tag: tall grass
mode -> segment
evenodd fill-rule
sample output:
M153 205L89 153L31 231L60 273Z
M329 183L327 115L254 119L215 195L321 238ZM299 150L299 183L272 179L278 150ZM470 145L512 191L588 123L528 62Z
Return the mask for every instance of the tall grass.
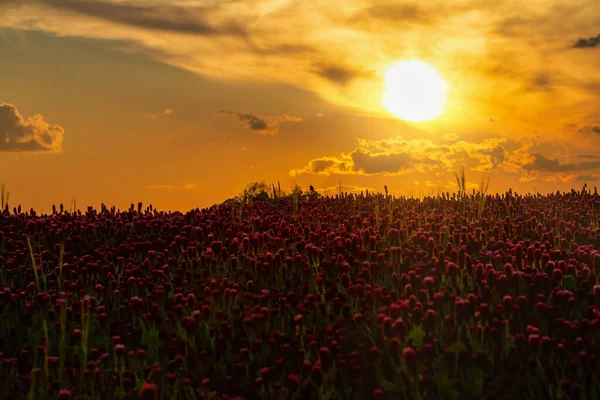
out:
M9 192L6 191L6 186L5 184L1 184L0 187L0 196L2 205L2 209L0 211L3 211L8 204L9 198Z
M489 176L486 182L482 176L482 180L481 182L478 196L479 198L478 211L477 216L478 214L478 219L481 219L483 214L487 197L487 193L489 186L490 179Z
M487 200L487 194L489 187L490 179L488 176L487 181L482 177L478 190L473 189L473 194L472 198L477 204L477 218L481 219L485 209L485 205ZM463 201L469 199L469 196L467 190L467 179L465 171L465 167L463 166L460 172L453 171L458 187L458 199Z
M380 226L380 216L379 197L381 197L377 194L375 198L375 206L374 211L376 219L376 229L379 230Z
M297 192L295 192L292 194L293 198L293 202L294 218L297 219L298 215L298 203L299 197Z
M455 171L453 171L459 190L458 194L459 198L461 198L467 194L467 183L465 169L463 165L461 172L460 173Z
M27 242L29 250L32 263L34 277L37 291L39 292L41 291L39 275L37 270L37 266L34 253L33 250L29 236L27 236Z

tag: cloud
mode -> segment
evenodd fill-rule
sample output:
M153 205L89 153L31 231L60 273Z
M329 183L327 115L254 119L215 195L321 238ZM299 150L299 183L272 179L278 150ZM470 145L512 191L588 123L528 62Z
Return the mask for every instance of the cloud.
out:
M579 38L579 39L573 46L573 48L594 48L599 46L600 44L600 33L599 35L585 39L586 38Z
M154 114L143 114L143 118L144 117L148 119L156 119L166 117L170 115L174 112L172 109L167 108L162 111L158 113Z
M585 154L579 154L580 159L581 158L588 159L600 159L600 155L593 154L589 154L583 153Z
M477 9L477 1L471 1L470 4L453 4L451 5L447 2L434 2L435 6L426 7L421 4L408 3L395 0L389 1L375 0L367 3L364 8L357 8L348 20L349 23L367 26L373 29L381 28L382 24L396 27L400 24L412 26L416 25L425 26L432 26L444 20L448 20L459 17L469 12Z
M526 92L539 91L549 91L553 89L553 83L551 78L548 73L538 72L533 75L526 84L524 89Z
M459 165L468 164L473 171L486 172L502 168L512 155L511 162L515 162L514 150L510 152L500 145L508 140L500 138L488 139L478 143L473 143L461 140L448 144L436 144L432 141L427 139L405 139L399 137L390 139L376 140L358 139L358 146L351 153L313 159L304 167L291 170L290 175L295 176L304 174L331 175L374 175L393 176L402 175L412 172L441 174L453 172Z
M401 174L409 169L412 165L414 161L412 157L409 153L373 154L364 149L357 149L350 154L350 158L352 159L353 172L360 173L364 173L365 175L382 174Z
M534 160L531 164L528 164L523 167L527 170L543 171L560 172L565 171L565 166L560 164L560 161L556 159L549 159L540 154L533 154Z
M6 103L0 103L0 152L46 152L53 153L60 152L62 146L64 134L64 130L61 126L48 124L41 115L35 115L25 120L14 105Z
M345 86L349 84L352 80L363 77L368 77L371 75L364 71L358 70L354 70L338 66L322 65L316 65L315 68L315 73L325 79L337 85L341 86Z
M599 95L600 81L595 77L597 60L585 52L571 51L574 30L597 33L597 0L581 0L573 4L558 0L537 0L535 6L515 8L513 2L476 0L453 2L438 0L417 3L406 0L347 0L343 9L337 10L329 0L300 1L296 0L209 0L203 1L193 0L21 0L11 2L15 7L0 7L0 26L70 36L119 41L119 48L142 52L161 62L194 72L204 77L226 82L281 83L312 92L352 113L388 117L380 102L383 78L387 67L399 59L413 58L432 63L455 91L440 122L460 123L477 115L494 115L505 124L529 123L533 121L555 127L566 116L582 113L592 114ZM597 39L584 39L586 47L592 45Z
M312 160L310 166L310 170L315 173L319 173L327 171L328 169L333 167L337 164L337 160L333 159L315 159L317 160Z
M563 173L568 172L600 169L600 161L587 161L564 163L557 159L550 159L538 153L533 154L533 162L523 166L524 169L529 171L548 172L559 172Z
M180 186L167 184L158 184L146 186L147 189L156 190L194 190L198 188L198 184L194 183L187 183L185 184Z
M592 183L598 181L600 178L600 177L596 175L587 174L583 174L581 175L577 175L574 180L577 182Z
M579 133L589 134L593 134L600 135L600 125L586 125L578 130Z
M365 14L376 20L386 21L396 23L399 21L406 21L416 23L434 23L437 17L431 11L419 6L415 4L401 4L391 3L389 4L377 4L367 8Z
M290 171L290 176L296 176L304 174L313 174L329 176L333 174L338 175L362 175L367 176L376 175L393 176L405 174L411 170L418 161L412 158L410 154L406 153L377 154L361 148L358 148L349 154L342 154L340 158L332 157L325 157L312 160L304 168L296 169Z
M592 176L589 172L600 169L600 157L584 153L570 155L564 160L546 157L537 149L533 152L534 142L527 140L511 140L504 138L491 138L476 142L461 140L450 143L437 144L428 139L407 139L398 137L389 139L377 140L358 139L358 146L353 151L336 156L326 156L311 160L303 167L290 170L290 175L295 176L308 174L328 176L333 175L384 176L397 176L412 173L425 174L424 178L417 180L421 186L425 182L436 182L434 186L439 186L441 181L430 177L439 177L450 174L464 165L468 170L481 173L500 172L518 175L519 182L528 182L539 179L548 182L571 182L577 179L577 175Z
M457 164L468 163L470 168L477 171L486 172L493 170L504 164L507 157L507 151L501 146L509 140L502 138L490 138L477 143L464 140L456 140L449 143L437 144L428 139L405 139L400 137L375 141L359 139L359 145L374 152L395 153L408 152L418 161L416 169L420 172L451 171L455 169Z
M541 179L545 182L552 183L557 183L561 182L566 183L573 182L577 177L578 176L572 173L557 173L555 174L551 174L544 177Z
M524 170L521 174L519 178L519 182L527 183L538 179L540 175L538 171L528 171Z
M228 21L216 26L207 22L211 9L207 7L189 6L183 7L163 4L143 6L131 3L129 4L104 1L72 0L42 0L44 4L52 8L102 19L112 22L143 28L162 31L206 36L227 35L238 35L242 36L246 34L244 28L235 22Z
M489 157L489 162L491 162L491 169L495 169L499 167L499 166L503 164L506 158L506 150L501 146L497 146L491 149L480 149L479 152L483 157L481 158Z
M459 140L459 136L455 133L446 133L441 136L442 141L443 140L452 142L457 141Z
M221 111L217 114L234 116L248 129L259 135L273 135L279 133L279 124L282 122L301 122L302 118L287 115L271 116L260 118L252 114L229 111Z

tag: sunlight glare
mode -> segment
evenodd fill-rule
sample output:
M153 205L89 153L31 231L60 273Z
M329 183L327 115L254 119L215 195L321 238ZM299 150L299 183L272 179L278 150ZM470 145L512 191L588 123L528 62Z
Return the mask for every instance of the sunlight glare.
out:
M385 78L385 88L382 101L384 108L393 115L401 119L416 122L427 121L437 118L444 112L447 84L433 66L418 60L404 60L391 65L387 70Z

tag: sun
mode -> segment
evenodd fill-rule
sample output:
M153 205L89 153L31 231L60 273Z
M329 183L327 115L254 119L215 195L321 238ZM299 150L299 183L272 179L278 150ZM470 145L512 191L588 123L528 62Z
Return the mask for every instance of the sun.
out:
M391 65L387 70L385 78L385 88L382 100L383 107L393 115L401 119L416 122L432 120L438 117L444 112L447 84L434 67L424 62L417 60L404 60Z

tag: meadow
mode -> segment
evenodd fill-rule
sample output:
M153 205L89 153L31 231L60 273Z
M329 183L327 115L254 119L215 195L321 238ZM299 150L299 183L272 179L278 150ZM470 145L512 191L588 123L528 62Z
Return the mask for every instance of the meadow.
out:
M109 207L68 212L62 205L43 216L6 207L0 219L0 399L10 399L438 399L597 399L600 350L600 195L584 190L564 193L519 195L510 191L500 195L443 193L422 198L396 198L386 194L339 194L327 197L311 194L253 197L186 212L161 212L140 203L123 212Z

